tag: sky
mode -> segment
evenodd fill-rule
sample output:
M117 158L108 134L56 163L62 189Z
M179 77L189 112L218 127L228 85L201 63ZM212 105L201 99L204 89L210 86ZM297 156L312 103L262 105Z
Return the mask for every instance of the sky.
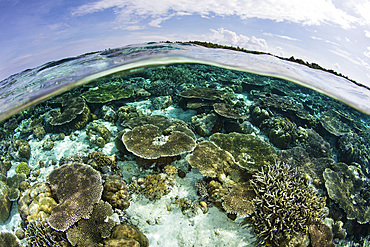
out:
M242 47L246 49L267 52L280 56L300 58L311 63L316 63L325 68L337 71L360 83L370 86L370 0L348 0L344 1L318 0L180 0L173 1L164 0L0 0L0 80L18 72L41 65L47 62L99 50L152 41L182 41L197 40Z

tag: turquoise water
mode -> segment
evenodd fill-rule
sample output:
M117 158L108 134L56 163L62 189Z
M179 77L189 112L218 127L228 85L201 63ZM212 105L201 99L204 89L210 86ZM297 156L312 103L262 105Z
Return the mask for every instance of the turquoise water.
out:
M0 111L1 200L0 211L1 231L15 233L23 246L55 246L107 246L120 243L135 243L139 246L287 246L297 242L302 246L368 246L369 240L370 203L369 90L340 77L268 56L205 48L188 44L147 44L87 54L50 63L12 76L1 82Z

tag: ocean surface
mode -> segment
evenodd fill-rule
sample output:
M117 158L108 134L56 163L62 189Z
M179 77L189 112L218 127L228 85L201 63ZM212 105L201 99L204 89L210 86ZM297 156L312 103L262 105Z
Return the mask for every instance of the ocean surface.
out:
M0 246L54 246L370 246L370 90L342 77L268 55L247 53L223 49L211 49L187 43L149 43L95 52L51 62L16 74L0 82Z

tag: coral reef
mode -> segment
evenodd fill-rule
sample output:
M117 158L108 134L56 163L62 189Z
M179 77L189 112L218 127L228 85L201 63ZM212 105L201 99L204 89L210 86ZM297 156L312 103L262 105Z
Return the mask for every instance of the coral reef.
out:
M9 189L5 182L1 181L0 182L0 222L4 222L9 218L11 207L11 202L9 199Z
M60 231L66 231L69 227L82 218L88 219L93 209L93 204L98 202L101 197L103 189L101 182L100 174L88 165L76 163L72 163L61 166L55 169L48 175L47 180L50 185L52 193L58 200L59 203L52 209L50 217L48 218L48 222L53 229Z
M126 121L127 120L142 116L143 115L141 111L141 110L134 108L136 107L130 106L121 106L117 111L116 113L118 117L118 123L120 124Z
M229 186L231 186L237 182L241 181L243 177L243 171L235 162L233 158L230 153L223 150L218 147L211 142L207 141L202 142L198 143L192 154L189 156L188 161L191 166L198 169L202 175L207 176L213 178L218 178L222 182Z
M10 201L17 201L20 195L20 190L22 190L22 188L21 184L25 182L26 176L25 174L21 173L19 174L15 174L11 177L7 177L6 180L6 184L7 184L9 188L9 192L8 197Z
M56 231L50 227L46 220L37 220L27 224L25 231L26 238L28 243L32 246L62 247L68 247L72 246L68 241L66 237L64 232Z
M109 170L117 170L117 164L116 155L108 156L105 154L101 152L93 152L88 155L88 159L87 164L92 166L95 169L102 172L104 170L103 169L107 168Z
M132 130L125 132L122 136L122 140L127 150L139 157L146 159L156 159L161 157L176 156L183 153L190 152L195 148L195 138L193 132L185 126L182 121L174 121L162 116L154 116L150 117L139 117L126 122L126 124L133 128Z
M226 212L232 214L236 214L239 216L245 216L252 213L255 209L253 201L256 195L254 191L252 186L248 183L239 183L233 187L230 191L231 192L227 193L223 196L223 200L222 205Z
M190 98L212 100L216 100L223 101L227 98L233 96L228 92L223 91L213 88L199 87L195 87L181 92L180 95L185 98Z
M31 170L31 168L29 167L27 162L20 162L17 166L15 170L16 172L16 173L20 174L21 173L26 175L27 177L30 174Z
M18 206L19 204L18 210L24 222L28 223L33 222L37 220L43 220L49 217L51 212L52 208L58 204L52 197L51 190L47 183L36 183L22 193L21 197L18 201Z
M60 104L62 108L62 109L59 108L49 111L49 115L51 116L50 123L53 126L58 126L66 124L77 118L78 115L82 114L85 108L85 100L81 97L72 97L72 96L68 94L64 94L53 99L53 103Z
M19 241L16 236L9 232L0 232L0 246L13 247L21 247L21 245Z
M146 237L137 227L130 225L125 224L121 224L116 226L112 229L112 234L110 238L105 240L104 241L104 246L107 247L130 246L135 247L148 247L149 245L148 239Z
M17 150L20 157L23 158L29 159L31 155L31 150L30 146L28 142L24 140L16 140L14 144L15 151L16 150Z
M339 204L339 205L347 214L347 219L356 219L358 223L362 224L370 222L370 207L369 203L370 197L369 188L370 190L370 184L367 178L363 174L359 167L352 165L349 166L344 163L336 163L330 168L326 168L323 174L326 189L330 198Z
M177 172L173 170L177 168L172 168L171 169L169 165L164 171L164 172L156 174L148 175L146 177L135 180L130 184L130 187L139 192L144 194L148 199L153 200L158 199L164 195L168 194L171 190L175 184L174 177Z
M350 132L352 130L351 129L346 123L341 120L341 117L337 110L331 110L329 111L321 112L319 119L322 128L328 132L330 134L337 137L345 134Z
M110 203L114 209L115 208L121 209L123 210L129 207L130 204L129 199L129 195L127 187L125 181L118 175L114 175L107 177L103 186L104 186L103 194L102 195L102 199Z
M333 239L333 235L331 231L330 227L322 223L316 223L318 224L313 224L309 226L310 243L312 247L335 247L335 245L332 241Z
M91 143L95 144L99 147L101 147L101 148L105 146L105 144L109 142L111 136L111 132L103 125L94 123L91 123L87 125L86 130L86 134L88 137Z
M270 163L274 163L277 159L276 150L269 144L258 137L250 134L230 133L229 134L215 133L210 137L210 141L214 142L217 146L224 150L229 152L233 157L237 165L246 170L252 172L259 170L265 165Z
M150 99L151 103L153 107L153 108L159 110L164 109L168 107L172 104L173 101L171 96L167 95L168 96L161 96L153 98Z
M108 217L113 216L113 211L111 206L108 202L99 201L99 203L95 204L92 211L91 216L87 219L82 219L78 221L78 223L72 226L66 231L66 235L68 240L73 246L84 247L96 247L101 246L100 242L101 242L103 238L107 238L111 235L111 231L115 224L113 220Z
M216 103L214 104L213 105L214 111L219 115L225 118L236 119L245 119L248 117L240 108L236 108L235 105L231 105L224 103Z
M87 91L83 92L81 95L87 102L92 103L104 103L109 102L115 100L130 98L133 94L133 90L127 89L118 85L111 84L109 85L102 85L97 87L91 88Z
M309 226L317 222L321 222L325 214L325 200L317 195L316 191L313 187L308 185L306 180L294 169L287 164L283 163L274 163L254 174L250 182L256 195L252 202L255 204L255 210L245 218L243 224L252 227L254 232L257 236L257 243L262 244L270 244L277 246L297 235L302 234L307 234Z
M199 135L203 137L209 136L215 132L220 131L222 127L222 123L223 122L219 121L219 117L214 113L206 114L205 113L191 117L191 125L193 130Z

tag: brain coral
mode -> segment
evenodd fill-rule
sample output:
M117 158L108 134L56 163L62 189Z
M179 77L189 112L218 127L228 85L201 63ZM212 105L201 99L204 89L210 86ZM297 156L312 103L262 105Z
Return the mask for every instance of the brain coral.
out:
M276 246L281 246L282 242L286 242L298 235L304 234L307 235L309 226L322 220L325 214L325 202L324 198L318 197L314 188L308 185L306 180L294 169L287 164L283 163L275 163L272 165L268 166L260 171L255 173L250 181L256 195L253 201L255 206L255 210L245 218L243 223L253 228L254 232L257 236L257 243Z
M123 246L144 247L148 247L149 245L148 239L146 237L137 227L130 225L125 224L121 224L114 227L112 231L112 235L109 239L104 241L105 246L110 247Z
M101 178L99 173L88 165L76 163L72 163L61 166L55 169L48 175L47 180L49 183L53 194L58 199L59 203L52 209L50 217L48 218L48 222L53 229L61 231L66 231L69 227L82 218L88 219L93 209L93 204L98 202L101 197L103 189L101 182Z

